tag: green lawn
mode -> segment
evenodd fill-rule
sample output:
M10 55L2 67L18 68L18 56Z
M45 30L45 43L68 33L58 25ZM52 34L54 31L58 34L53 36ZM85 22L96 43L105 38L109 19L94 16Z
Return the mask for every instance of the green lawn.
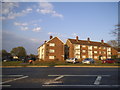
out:
M98 62L97 60L95 64L89 64L91 65L88 64L76 63L77 64L67 63L63 61L62 62L58 61L50 61L52 62L48 61L47 62L43 61L35 61L34 64L24 63L21 61L14 61L2 62L2 66L32 66L30 65L35 66L33 65L38 66L57 66L55 65L60 66L60 65L73 66L120 66L120 62L119 64L117 63L113 64L109 64L105 63L107 64L102 64L100 60L98 60Z

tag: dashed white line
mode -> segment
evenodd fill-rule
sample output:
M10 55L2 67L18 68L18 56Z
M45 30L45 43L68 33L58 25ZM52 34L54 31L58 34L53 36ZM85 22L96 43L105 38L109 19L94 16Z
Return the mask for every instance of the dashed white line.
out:
M99 85L102 78L101 76L97 76L97 77L94 83L95 85Z
M58 83L62 83L62 81L56 81L58 80L64 77L64 75L63 77L62 75L54 79L44 83L45 84Z
M0 85L0 87L10 87L12 85Z
M56 81L64 77L65 76L60 75L62 76L60 76L54 79Z
M4 84L7 83L18 80L29 77L27 76L22 76L24 77L17 78L10 80L2 82L0 82L0 84Z
M0 75L0 77L20 77L24 75L22 75Z
M52 87L120 87L120 85L43 85L41 86Z
M47 75L50 76L94 76L92 77L99 76L108 76L109 77L111 75Z

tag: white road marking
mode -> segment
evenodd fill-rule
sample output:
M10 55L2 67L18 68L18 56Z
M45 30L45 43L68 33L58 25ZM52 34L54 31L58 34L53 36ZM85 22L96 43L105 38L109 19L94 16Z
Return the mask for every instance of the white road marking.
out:
M62 75L54 79L44 83L45 84L58 83L62 83L62 81L56 81L58 80L64 77L64 75L63 77Z
M0 87L10 87L12 85L0 85Z
M0 75L0 77L20 77L24 75L22 75Z
M61 87L59 86L63 87L67 87L65 86L71 87L75 87L73 86L78 87L120 87L120 85L43 85L41 86L52 87L59 87L57 86Z
M50 76L95 76L93 77L98 76L108 76L109 77L111 75L47 75Z
M102 78L101 76L97 76L97 77L94 83L95 85L99 85Z
M60 75L62 76L60 76L54 79L56 81L64 77L65 76Z
M27 76L22 76L24 77L17 78L10 80L2 82L0 82L0 84L4 84L7 83L18 80L29 77Z

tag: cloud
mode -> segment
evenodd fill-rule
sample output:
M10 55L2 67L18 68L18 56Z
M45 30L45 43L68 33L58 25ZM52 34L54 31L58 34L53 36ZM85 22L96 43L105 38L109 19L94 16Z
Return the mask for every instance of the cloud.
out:
M31 12L32 12L32 8L27 8L19 12L15 11L15 9L19 7L19 3L13 2L5 2L3 3L2 4L2 10L0 10L0 11L2 15L0 18L0 19L4 20L11 19L15 19L17 17L23 16Z
M4 14L4 15L8 14L15 8L19 7L19 4L16 2L12 3L14 2L5 2L0 4L2 4L2 10L1 8L0 13Z
M75 33L70 34L74 37L79 36L77 35L79 34Z
M28 27L28 23L15 22L14 23L15 26L19 26L21 30L25 31L29 29Z
M37 27L32 30L32 31L37 32L41 31L41 27Z
M54 8L52 4L47 2L40 2L39 5L39 9L35 10L38 12L44 14L49 14L53 16L54 17L64 18L63 17L63 15L58 13L54 10Z
M14 25L19 26L27 26L29 24L27 23L26 23L14 22Z
M26 30L30 30L34 32L40 32L42 30L42 28L38 26L37 22L40 22L41 20L31 21L31 22L27 23L26 22L14 22L14 25L20 27L21 30L26 31ZM35 27L32 29L32 27ZM33 26L31 27L31 26ZM31 28L31 29L30 28Z
M26 47L25 48L27 52L27 54L33 53L31 54L37 54L37 49L43 42L43 40L41 40L33 38L31 39L32 38L27 38L17 35L13 33L8 32L3 30L2 35L3 36L2 39L2 48L10 52L12 49L12 48L20 46Z
M28 27L21 27L21 30L25 31L29 29Z
M30 39L31 41L36 43L37 41L37 43L41 42L37 39L33 38Z

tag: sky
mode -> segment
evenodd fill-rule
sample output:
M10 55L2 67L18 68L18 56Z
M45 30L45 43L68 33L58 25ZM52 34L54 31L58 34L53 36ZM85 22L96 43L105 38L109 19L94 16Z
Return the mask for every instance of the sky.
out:
M8 2L1 3L2 5L2 10L0 10L1 15L0 16L0 22L2 22L2 48L8 51L9 52L15 47L22 46L26 48L27 54L37 54L37 49L40 45L44 43L45 40L49 40L49 36L52 35L53 37L57 36L58 37L65 43L68 38L75 39L76 35L77 37L78 35L80 40L85 40L89 37L91 41L99 41L104 40L104 42L115 39L110 33L111 31L115 29L115 25L118 24L118 3L116 2Z

